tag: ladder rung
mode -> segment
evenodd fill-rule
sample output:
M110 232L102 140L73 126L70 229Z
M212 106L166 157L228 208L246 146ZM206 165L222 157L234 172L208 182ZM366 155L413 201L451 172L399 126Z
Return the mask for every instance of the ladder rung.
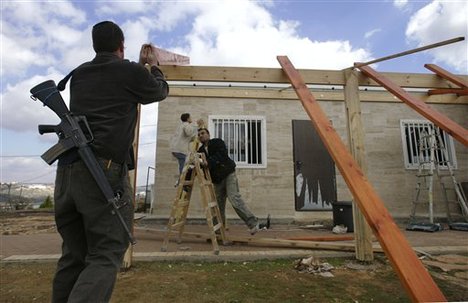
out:
M179 200L177 203L176 207L178 208L185 207L189 205L189 201L187 200Z
M170 227L171 227L171 229L180 227L181 226L185 224L185 221L180 221L180 222L172 224Z
M222 228L223 225L220 223L216 224L214 227L213 225L213 230L216 231Z
M209 208L213 208L218 206L217 202L209 202L208 205Z

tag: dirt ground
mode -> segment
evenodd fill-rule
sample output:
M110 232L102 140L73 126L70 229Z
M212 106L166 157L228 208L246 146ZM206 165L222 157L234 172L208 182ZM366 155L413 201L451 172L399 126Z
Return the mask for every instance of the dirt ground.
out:
M371 264L360 264L352 258L320 258L319 263L330 263L334 268L329 272L334 276L325 276L308 273L301 273L294 268L298 260L291 259L279 260L265 260L250 262L202 262L196 261L136 262L130 270L119 274L112 302L323 302L408 302L408 298L397 277L383 254L376 254L376 261ZM50 302L50 287L56 263L17 263L1 262L0 275L0 302ZM15 252L11 248L15 243L30 242L34 239L48 248L43 251L59 253L60 243L51 212L35 214L5 215L0 217L1 246L0 251L2 258ZM423 262L448 300L455 302L468 301L468 253L442 254L422 257ZM408 233L407 237L413 245L467 245L466 233L447 231L447 233L434 233L432 237L424 233ZM141 251L159 251L162 236L141 231L136 234L139 242L136 248ZM203 241L188 240L181 244L170 243L170 249L176 250L184 247L193 250L210 250L210 244ZM264 233L268 236L293 237L303 233L301 229L283 226ZM235 245L225 248L231 250L248 250L252 247ZM229 232L245 233L244 228L232 225ZM327 234L329 231L318 231L313 234ZM192 226L196 229L203 229L205 226ZM18 252L25 248L18 247Z

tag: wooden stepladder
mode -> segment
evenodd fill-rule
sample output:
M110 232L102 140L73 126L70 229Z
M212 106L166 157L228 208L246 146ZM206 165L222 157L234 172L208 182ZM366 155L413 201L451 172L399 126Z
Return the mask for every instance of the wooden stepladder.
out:
M178 232L178 237L177 242L181 244L181 238L183 234L192 193L196 180L200 187L202 204L209 229L210 238L213 246L214 254L219 254L219 248L217 240L217 233L221 238L223 244L227 242L221 215L217 202L214 188L208 168L202 167L200 163L206 159L203 153L191 152L187 157L183 170L180 176L175 199L174 200L163 244L161 250L166 252L171 232Z

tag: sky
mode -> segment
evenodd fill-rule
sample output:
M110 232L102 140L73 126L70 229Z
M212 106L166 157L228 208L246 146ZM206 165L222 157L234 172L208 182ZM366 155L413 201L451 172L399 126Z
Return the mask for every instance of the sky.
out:
M249 1L243 0L183 1L39 1L14 1L2 0L1 5L1 46L0 183L53 183L55 175L56 164L49 166L39 156L58 141L54 134L38 135L37 124L56 124L60 121L51 110L30 99L29 89L46 80L59 81L74 68L94 57L91 39L91 27L102 20L112 20L121 26L125 35L125 58L137 62L141 44L150 42L161 48L190 57L191 65L202 66L280 67L276 59L276 55L287 55L296 68L325 69L341 69L352 66L353 62L363 62L461 36L468 38L468 1L411 1L407 0L355 1L335 0L323 1ZM422 65L433 62L455 74L468 74L467 40L457 43L379 63L373 66L380 72L430 73ZM145 186L149 166L154 168L156 143L157 104L143 105L140 133L139 160L137 183ZM61 93L67 104L69 91L67 89ZM150 181L154 177L150 169Z

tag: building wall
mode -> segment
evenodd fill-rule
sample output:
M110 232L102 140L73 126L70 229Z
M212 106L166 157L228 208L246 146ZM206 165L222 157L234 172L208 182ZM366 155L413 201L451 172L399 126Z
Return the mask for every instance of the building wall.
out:
M237 172L241 193L253 213L259 217L266 217L268 213L274 218L301 221L312 221L331 218L331 211L311 212L295 212L294 207L294 174L292 145L292 119L309 119L299 101L256 99L231 99L192 97L171 97L159 104L158 133L157 140L155 190L154 205L152 205L153 214L162 217L168 217L176 191L174 185L178 175L177 162L169 152L169 141L180 120L180 113L190 112L194 121L201 118L208 122L208 115L256 115L265 116L267 129L267 169L252 169L238 168ZM361 106L365 137L365 147L368 164L368 178L394 217L408 217L416 180L414 170L405 170L404 165L400 127L400 119L423 119L420 115L402 103L385 103L363 102ZM321 101L320 105L331 121L342 139L347 143L346 116L343 102ZM430 105L468 129L468 105ZM456 154L458 161L458 169L456 173L459 181L468 182L468 150L456 141ZM203 214L200 203L199 190L195 188L189 212L189 217L202 218ZM351 195L337 168L337 178L338 200L351 200ZM227 207L227 218L238 218L231 207ZM436 186L435 199L440 199L440 189ZM444 212L439 203L435 209L436 213Z

